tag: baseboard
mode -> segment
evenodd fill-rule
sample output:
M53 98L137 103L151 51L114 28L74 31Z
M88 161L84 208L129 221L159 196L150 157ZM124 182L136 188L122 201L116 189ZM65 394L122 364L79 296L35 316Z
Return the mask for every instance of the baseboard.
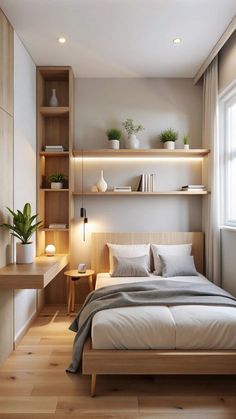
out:
M38 311L36 311L30 318L18 333L16 337L14 339L14 350L16 349L20 342L31 326L32 324L38 316Z

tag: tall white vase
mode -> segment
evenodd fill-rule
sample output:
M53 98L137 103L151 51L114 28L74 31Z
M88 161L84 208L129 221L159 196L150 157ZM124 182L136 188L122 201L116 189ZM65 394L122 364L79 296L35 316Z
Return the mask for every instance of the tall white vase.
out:
M134 134L132 134L126 139L125 146L128 149L138 149L139 147L139 141L136 135Z
M104 178L103 174L103 170L101 170L101 175L99 180L96 185L99 192L105 192L107 189L107 184Z
M58 105L58 100L56 94L56 89L52 89L52 94L50 99L49 104L51 107L57 107Z

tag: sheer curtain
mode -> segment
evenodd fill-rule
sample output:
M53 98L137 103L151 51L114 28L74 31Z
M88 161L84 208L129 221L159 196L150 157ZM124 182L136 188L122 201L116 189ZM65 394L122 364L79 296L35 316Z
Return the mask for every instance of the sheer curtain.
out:
M205 249L206 271L206 277L217 285L221 285L221 263L220 259L221 255L220 248L220 218L219 213L220 208L219 177L219 158L218 135L218 57L216 57L209 66L204 74L203 95L203 147L210 149L207 166L204 170L203 175L203 180L211 192L212 193L203 198L203 229L205 232Z

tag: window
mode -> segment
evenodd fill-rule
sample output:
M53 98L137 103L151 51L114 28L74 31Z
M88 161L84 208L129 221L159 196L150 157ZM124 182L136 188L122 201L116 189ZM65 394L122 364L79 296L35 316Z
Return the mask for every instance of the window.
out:
M222 169L222 195L222 223L226 226L236 227L236 82L234 86L227 90L227 92L222 95L220 99L220 141L222 145L222 154L221 152L222 159L221 163Z

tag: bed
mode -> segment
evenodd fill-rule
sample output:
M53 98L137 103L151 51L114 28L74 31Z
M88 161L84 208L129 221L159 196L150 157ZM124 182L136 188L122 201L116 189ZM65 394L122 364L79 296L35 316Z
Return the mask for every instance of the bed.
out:
M158 307L130 307L116 308L99 312L94 316L91 329L91 337L87 340L83 350L82 373L92 375L91 386L91 396L96 395L96 375L118 374L236 374L236 309L232 307L203 307L187 305L188 306ZM203 232L188 233L93 233L92 238L92 267L97 273L96 290L113 284L142 281L144 278L111 278L109 274L109 259L107 242L123 244L148 243L171 244L192 243L192 252L198 272L203 274ZM199 277L169 278L167 279L174 282L178 280L192 282L206 283L209 281L201 274ZM156 275L149 279L158 280Z

